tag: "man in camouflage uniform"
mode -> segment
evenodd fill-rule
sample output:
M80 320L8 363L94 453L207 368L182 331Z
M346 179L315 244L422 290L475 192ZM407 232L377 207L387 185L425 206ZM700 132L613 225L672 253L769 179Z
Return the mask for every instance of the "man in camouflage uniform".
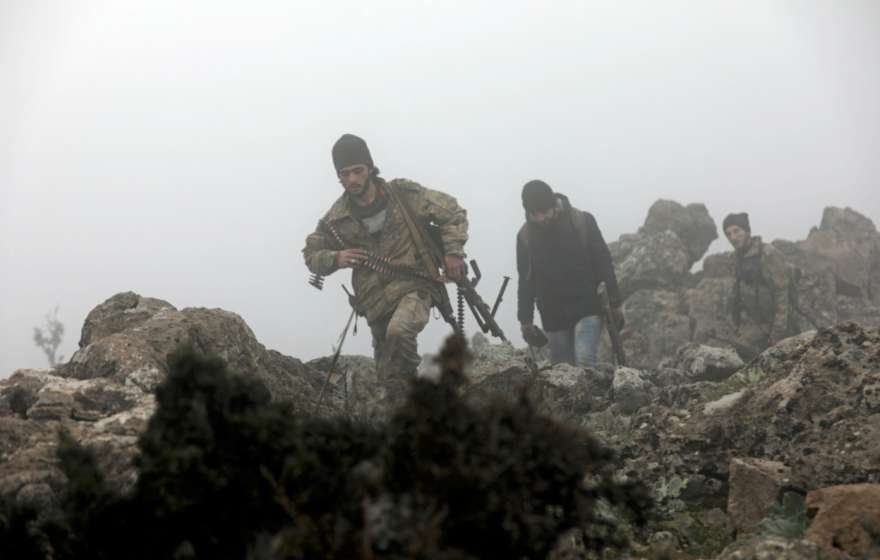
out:
M734 249L736 277L732 302L732 319L736 328L738 343L752 351L748 353L753 355L780 340L800 332L796 324L791 294L792 284L791 270L775 247L762 241L761 236L752 236L747 212L728 215L723 222L724 233ZM753 357L747 354L744 359Z
M448 280L459 280L465 273L464 246L468 237L466 212L452 196L425 187L406 179L385 180L380 177L365 141L351 134L345 134L333 146L332 157L336 172L344 191L307 238L303 253L306 265L314 274L327 275L344 268L352 269L353 305L358 313L366 318L371 330L378 377L386 387L399 391L402 381L414 374L420 362L416 338L427 324L431 307L439 302L442 284L425 279L393 275L368 267L371 258L382 257L394 264L427 271L404 217L403 211L411 212L412 219L423 227L433 223L438 228L444 254L443 271ZM406 209L396 204L391 194L396 194Z

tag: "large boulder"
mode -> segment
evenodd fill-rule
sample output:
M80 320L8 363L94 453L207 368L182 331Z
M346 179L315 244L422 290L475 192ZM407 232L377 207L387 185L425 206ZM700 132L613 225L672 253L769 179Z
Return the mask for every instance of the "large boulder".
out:
M717 277L732 278L735 276L735 260L732 252L722 252L706 256L703 260L702 267L703 277L710 278L719 278Z
M623 344L629 365L641 369L655 369L663 358L674 354L679 347L691 340L691 320L685 312L681 296L677 291L659 290L641 290L631 295L624 303L623 307L627 324L623 338ZM608 337L604 336L600 344L600 359L606 362L611 362L613 358Z
M480 406L487 406L500 399L515 402L525 398L536 404L537 408L543 412L560 418L576 420L605 402L607 391L607 385L603 376L597 375L591 370L587 370L566 364L559 364L550 368L543 368L538 372L522 367L513 367L487 375L465 387L464 393L467 400Z
M880 304L880 235L871 220L850 208L828 207L824 209L820 226L812 230L807 239L799 244L803 250L830 269L833 273L837 282L838 292L855 297L860 297L868 300L875 304Z
M163 310L175 310L174 306L163 300L153 298L143 297L133 292L124 292L115 295L93 309L86 317L81 333L79 347L84 348L95 340L136 327L154 316Z
M734 288L734 277L704 277L693 287L684 290L682 298L686 312L693 324L692 340L702 343L717 345L724 342L736 339L735 328L732 320L731 309L731 299Z
M295 359L264 348L240 316L220 309L177 309L167 302L127 292L112 297L91 311L84 322L80 348L69 361L52 370L19 370L0 382L0 496L46 504L53 503L64 481L54 456L60 428L69 432L75 440L94 450L109 483L122 490L134 483L133 459L137 451L137 441L156 407L153 392L167 373L166 356L181 344L191 344L195 349L222 357L233 371L260 379L275 399L290 402L293 409L310 414L326 414L344 411L344 391L334 383L324 388L325 375ZM323 386L322 409L315 408Z
M638 290L664 288L675 289L682 284L691 266L691 260L686 247L677 234L669 230L655 233L622 235L618 241L610 243L609 247L615 267L616 274L622 297L627 298Z
M704 204L695 203L684 206L675 201L660 199L651 206L641 231L647 234L661 233L665 231L673 231L684 245L688 254L690 266L702 259L711 244L718 236L716 224L708 212Z
M780 462L789 467L791 488L805 490L830 485L880 481L880 329L845 324L781 341L723 382L702 382L658 387L651 402L636 410L625 425L591 419L603 418L603 410L591 415L590 426L614 446L624 463L620 475L650 480L659 513L668 515L680 511L728 507L731 489L731 456ZM675 370L666 370L670 378L682 375Z
M298 360L269 351L260 344L247 324L237 314L219 309L190 308L178 310L166 302L126 292L114 296L95 308L86 318L80 349L57 371L61 376L79 379L108 378L124 384L135 385L150 393L167 373L166 356L182 344L188 344L203 353L216 355L224 359L232 370L255 376L265 384L274 397L305 405L316 395L322 384L321 376Z
M880 482L880 411L873 396L880 385L880 330L847 323L819 331L808 342L801 337L792 338L783 360L771 356L776 349L765 350L748 373L749 385L745 395L725 413L715 415L701 430L727 442L723 445L740 453L780 461L791 466L794 479L808 481L815 487L862 482Z
M797 297L798 319L804 328L818 328L835 324L840 321L838 283L833 272L824 260L805 250L801 243L775 239L772 243L792 269L792 275L797 287ZM847 298L855 296L862 301L858 291L851 293Z

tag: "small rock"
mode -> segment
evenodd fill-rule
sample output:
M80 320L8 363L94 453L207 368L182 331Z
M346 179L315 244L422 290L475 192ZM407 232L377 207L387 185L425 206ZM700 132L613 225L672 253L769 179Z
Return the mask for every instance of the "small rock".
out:
M551 368L540 372L541 377L549 384L556 387L572 388L585 378L586 373L583 368L564 363L555 365Z
M780 462L754 458L732 458L729 467L729 489L727 511L736 530L741 533L747 533L755 529L776 501L778 493L790 476L790 468Z
M815 560L822 557L820 547L814 543L804 540L790 540L779 537L764 537L745 542L737 542L727 547L715 560Z
M73 394L66 392L44 389L38 394L36 402L27 410L27 417L32 420L44 421L49 420L62 420L70 417L74 407L74 399Z
M645 379L640 371L632 368L623 367L619 367L614 373L612 388L615 403L617 404L622 412L628 414L649 403L652 397L652 385Z
M808 492L805 504L808 512L815 512L812 522L806 533L805 538L829 550L841 551L858 558L880 558L880 547L877 542L880 531L880 484L855 484L828 487Z
M869 412L880 412L880 383L868 383L862 389L862 403Z
M734 405L740 401L745 393L744 391L738 391L723 396L716 400L705 404L703 410L704 414L711 415L721 412L725 412L732 408Z
M721 381L727 378L738 369L744 365L743 361L733 349L716 347L700 344L689 343L679 348L676 358L678 368L686 372L692 381Z

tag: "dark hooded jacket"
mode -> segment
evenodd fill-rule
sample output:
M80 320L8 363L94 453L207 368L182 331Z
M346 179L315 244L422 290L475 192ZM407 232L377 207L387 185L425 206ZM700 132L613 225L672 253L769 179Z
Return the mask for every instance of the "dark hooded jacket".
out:
M598 293L599 284L604 283L612 308L620 305L620 294L609 250L592 214L572 207L567 197L557 193L558 204L562 211L554 223L543 227L526 221L517 235L518 298L518 318L521 323L533 323L536 303L545 331L556 331L571 328L583 317L601 314L602 306Z

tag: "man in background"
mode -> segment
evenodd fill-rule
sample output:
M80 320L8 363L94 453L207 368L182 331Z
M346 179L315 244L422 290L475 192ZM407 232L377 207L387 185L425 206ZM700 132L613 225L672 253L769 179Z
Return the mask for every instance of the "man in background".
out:
M792 298L793 281L792 272L777 249L771 245L763 242L760 236L752 236L747 212L729 214L723 221L724 233L734 250L735 268L735 282L731 302L731 313L741 354L745 353L740 348L750 349L742 359L748 359L784 338L799 333Z

